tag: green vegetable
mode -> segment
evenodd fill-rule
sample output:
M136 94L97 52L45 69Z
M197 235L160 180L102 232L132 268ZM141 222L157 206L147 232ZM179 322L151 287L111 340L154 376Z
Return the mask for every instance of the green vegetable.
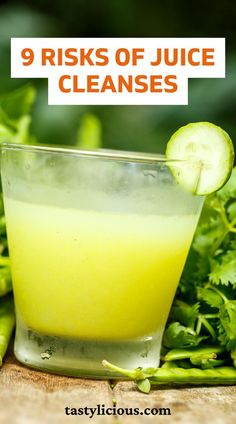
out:
M0 367L2 364L2 360L6 352L15 324L14 304L11 296L8 296L2 300L0 304Z
M143 379L145 380L141 380L137 381L137 385L140 391L142 391L144 393L149 393L151 388L151 384L149 379L147 378Z
M194 122L186 125L178 129L171 137L167 144L166 153L167 160L180 160L197 161L201 167L201 171L199 181L194 171L194 166L184 166L180 169L172 165L171 161L169 164L171 170L177 181L188 190L200 195L206 195L214 192L222 187L230 177L234 161L234 148L232 140L226 132L220 127L208 122Z
M156 369L143 369L139 368L132 370L122 369L106 361L103 361L103 366L132 380L136 381L139 389L145 393L149 392L151 387L162 385L186 385L184 386L193 385L232 385L236 384L236 369L233 367L219 367L215 369L205 369L205 370L194 368L185 369L177 367L168 367L164 366Z
M174 361L183 359L187 359L197 357L203 357L216 358L218 353L219 355L225 351L225 348L221 346L204 346L200 348L178 349L173 349L168 352L162 359L164 360L162 361Z
M168 327L164 334L163 343L165 347L170 348L180 347L182 348L192 346L197 346L203 340L207 338L207 336L203 336L201 337L193 330L189 327L186 327L182 325L178 322L172 322Z
M220 346L204 346L202 347L186 349L175 349L171 350L164 356L163 360L167 363L174 360L177 366L183 366L179 364L184 362L181 361L184 359L189 359L190 363L185 362L185 366L189 368L193 365L197 366L203 369L212 368L225 364L225 359L217 359L217 355L225 352L224 348Z
M163 340L164 346L169 349L174 348L188 348L195 345L217 343L230 353L225 355L226 360L235 359L236 339L236 207L236 168L234 168L230 179L221 190L207 198L200 223L199 223L192 247L171 312Z
M10 267L4 267L0 268L0 296L3 296L12 290L12 286L11 277Z
M36 94L34 87L29 84L10 93L0 96L0 143L4 141L18 143L30 143L34 141L34 139L31 135L29 129L31 121L30 111ZM12 290L10 266L10 262L8 254L5 220L2 193L0 193L0 367L8 345L15 323L13 300L11 296L4 296Z
M34 141L34 139L30 134L29 130L31 122L31 118L30 114L31 108L36 96L36 91L32 85L28 84L10 93L5 94L0 96L0 142L4 141L18 143L30 143Z

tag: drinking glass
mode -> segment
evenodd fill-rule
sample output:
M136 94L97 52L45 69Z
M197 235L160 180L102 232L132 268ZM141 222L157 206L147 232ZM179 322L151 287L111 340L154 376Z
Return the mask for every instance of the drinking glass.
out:
M191 185L197 187L200 174L200 163L192 161L169 161L163 156L159 155L103 150L91 151L45 146L14 145L5 143L1 149L1 171L17 323L14 351L17 359L26 365L46 371L67 375L99 378L110 377L111 373L102 366L103 359L125 368L144 367L158 367L162 336L174 296L185 262L203 203L203 197L195 195L178 183L178 172L191 176Z

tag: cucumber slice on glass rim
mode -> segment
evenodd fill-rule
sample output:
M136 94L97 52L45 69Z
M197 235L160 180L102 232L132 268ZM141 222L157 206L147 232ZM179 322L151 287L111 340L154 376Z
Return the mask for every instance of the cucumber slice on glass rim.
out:
M221 188L226 183L230 176L232 171L234 159L234 149L232 141L229 135L220 127L208 122L194 122L180 128L174 133L168 142L166 152L167 159L170 160L169 166L177 182L184 187L198 195L206 195L214 192ZM191 166L179 166L177 171L177 167L171 164L171 160L185 160L191 162L199 162L201 169L200 175L197 186L196 185L194 176L192 172Z

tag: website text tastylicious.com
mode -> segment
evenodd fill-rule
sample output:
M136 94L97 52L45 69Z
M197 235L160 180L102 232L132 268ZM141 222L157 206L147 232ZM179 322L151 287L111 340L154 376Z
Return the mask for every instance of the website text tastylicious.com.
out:
M74 407L70 407L66 406L64 409L65 415L69 415L88 416L90 419L96 416L120 416L124 415L137 416L141 415L148 416L153 415L151 416L162 415L172 415L170 408L166 407L154 407L150 408L150 407L142 409L138 407L119 407L115 405L111 407L106 407L105 404L99 404L94 407L88 407L88 406L76 408Z

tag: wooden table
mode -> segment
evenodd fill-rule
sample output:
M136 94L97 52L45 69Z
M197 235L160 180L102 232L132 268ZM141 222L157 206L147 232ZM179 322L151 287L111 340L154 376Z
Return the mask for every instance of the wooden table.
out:
M160 423L207 424L211 423L218 424L236 423L236 387L190 388L163 388L154 390L148 395L138 392L135 385L131 382L119 382L112 388L109 382L66 377L47 374L29 369L17 362L10 350L0 371L0 424L40 424L89 423L93 422L98 423L126 424L133 423ZM65 416L65 407L73 408L86 407L95 407L99 404L111 408L115 399L118 408L133 408L138 407L142 409L147 408L170 408L172 415L164 416L159 414L155 416L149 415L130 416L126 415L117 417L105 416L94 416L92 420L87 416Z

